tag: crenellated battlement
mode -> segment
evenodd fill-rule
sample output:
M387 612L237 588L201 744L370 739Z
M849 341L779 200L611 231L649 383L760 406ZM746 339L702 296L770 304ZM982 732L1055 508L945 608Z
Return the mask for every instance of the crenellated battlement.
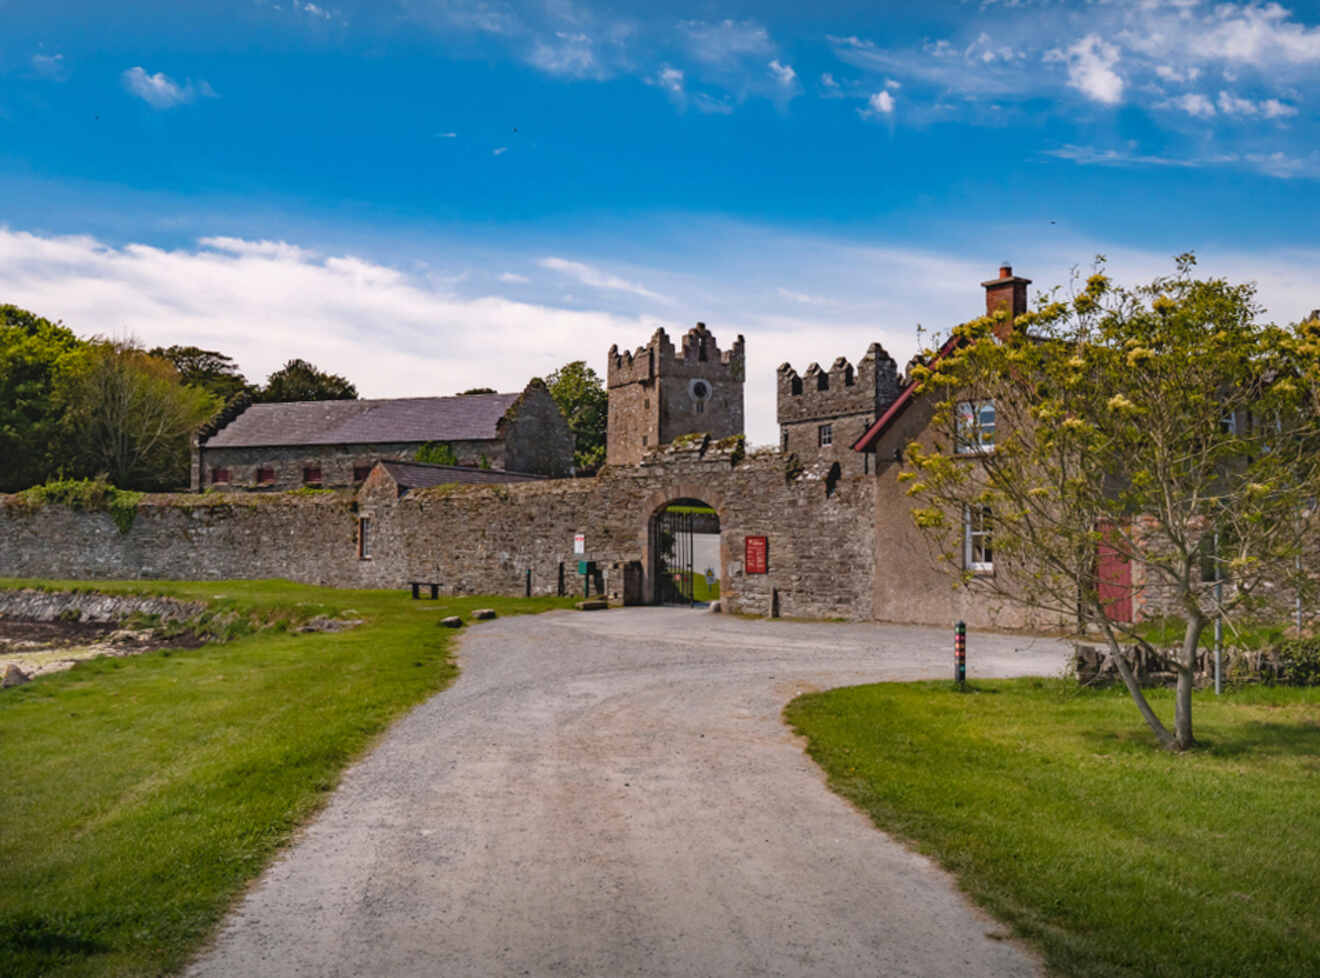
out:
M715 337L703 323L698 323L674 344L663 328L657 328L646 345L629 352L612 345L607 358L608 419L607 424L607 463L613 465L637 465L647 453L684 435L700 433L719 439L743 434L744 338L740 334L730 349L721 352Z
M896 364L879 343L872 343L855 367L844 357L837 357L827 371L813 361L800 376L788 362L778 367L778 423L782 425L854 415L868 415L873 418L898 396L902 386Z
M729 351L720 351L715 336L700 322L681 337L681 346L676 348L663 327L657 328L646 345L631 351L620 351L617 345L611 346L607 360L607 387L611 389L629 384L654 380L660 376L685 377L700 377L715 381L725 380L741 382L744 377L744 338L740 333Z

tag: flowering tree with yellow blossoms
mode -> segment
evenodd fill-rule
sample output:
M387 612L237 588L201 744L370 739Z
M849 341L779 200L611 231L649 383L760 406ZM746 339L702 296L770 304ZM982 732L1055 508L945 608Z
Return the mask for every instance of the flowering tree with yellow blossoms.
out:
M1217 615L1247 615L1310 586L1300 562L1303 533L1320 493L1320 321L1284 328L1258 323L1253 285L1193 279L1194 257L1182 255L1175 273L1130 290L1113 284L1099 259L1095 273L1065 296L1058 289L1011 323L1001 314L966 323L915 371L921 391L936 400L934 445L909 444L902 477L917 505L913 516L943 558L967 583L1100 634L1143 717L1162 746L1176 751L1193 746L1192 693L1199 637ZM1178 677L1172 728L1153 711L1119 649L1126 643L1145 644L1137 628L1116 611L1121 602L1096 555L1103 546L1131 563L1136 588L1167 595L1167 611L1183 623L1181 644L1169 664ZM993 545L993 575L966 562L966 520L973 518ZM1228 584L1217 589L1206 583L1206 565ZM993 417L993 438L976 430ZM965 406L993 403L992 415Z

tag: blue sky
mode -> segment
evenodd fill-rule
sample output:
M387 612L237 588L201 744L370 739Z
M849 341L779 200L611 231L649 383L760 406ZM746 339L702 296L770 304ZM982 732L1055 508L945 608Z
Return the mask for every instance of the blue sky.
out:
M645 4L426 2L63 3L0 3L0 297L63 319L80 333L134 334L148 343L191 342L228 351L254 380L295 355L351 376L367 395L445 393L482 383L509 390L569 359L585 358L602 372L608 345L637 346L661 323L675 333L703 319L721 339L748 336L748 432L756 442L774 441L773 372L776 365L857 357L877 339L902 363L916 350L916 324L940 330L980 310L980 282L1005 258L1040 287L1067 283L1071 269L1104 252L1119 277L1134 280L1168 270L1171 254L1195 249L1204 272L1257 281L1268 318L1292 322L1320 304L1315 227L1320 208L1320 145L1314 97L1320 77L1320 5L1147 0L1076 3L1022 0L909 4Z

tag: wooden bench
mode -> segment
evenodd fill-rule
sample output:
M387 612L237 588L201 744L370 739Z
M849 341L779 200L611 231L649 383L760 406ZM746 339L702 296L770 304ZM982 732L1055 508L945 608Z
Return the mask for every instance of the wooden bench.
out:
M439 587L439 582L410 581L412 599L416 600L420 598L420 589L424 587L429 588L430 594L430 599L434 600L438 599Z

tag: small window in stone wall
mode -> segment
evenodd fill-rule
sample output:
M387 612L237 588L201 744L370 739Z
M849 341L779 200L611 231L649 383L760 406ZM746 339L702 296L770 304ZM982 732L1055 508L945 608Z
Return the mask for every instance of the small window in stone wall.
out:
M322 471L320 466L303 467L303 483L306 485L322 483Z
M371 556L371 530L369 517L361 517L358 521L358 555L359 559L369 559Z
M643 434L642 439L642 444L645 448L648 444L648 436Z
M355 483L363 483L368 477L372 469L371 465L363 465L361 466L355 466L353 470L353 479Z
M226 467L216 467L212 469L211 483L216 484L230 484L230 469Z
M832 424L825 424L818 427L818 445L822 447L832 445Z
M262 467L257 467L255 481L257 485L272 485L275 481L275 472L273 467L264 466Z
M780 448L781 452L787 452L789 439L788 431L786 428L781 430Z

